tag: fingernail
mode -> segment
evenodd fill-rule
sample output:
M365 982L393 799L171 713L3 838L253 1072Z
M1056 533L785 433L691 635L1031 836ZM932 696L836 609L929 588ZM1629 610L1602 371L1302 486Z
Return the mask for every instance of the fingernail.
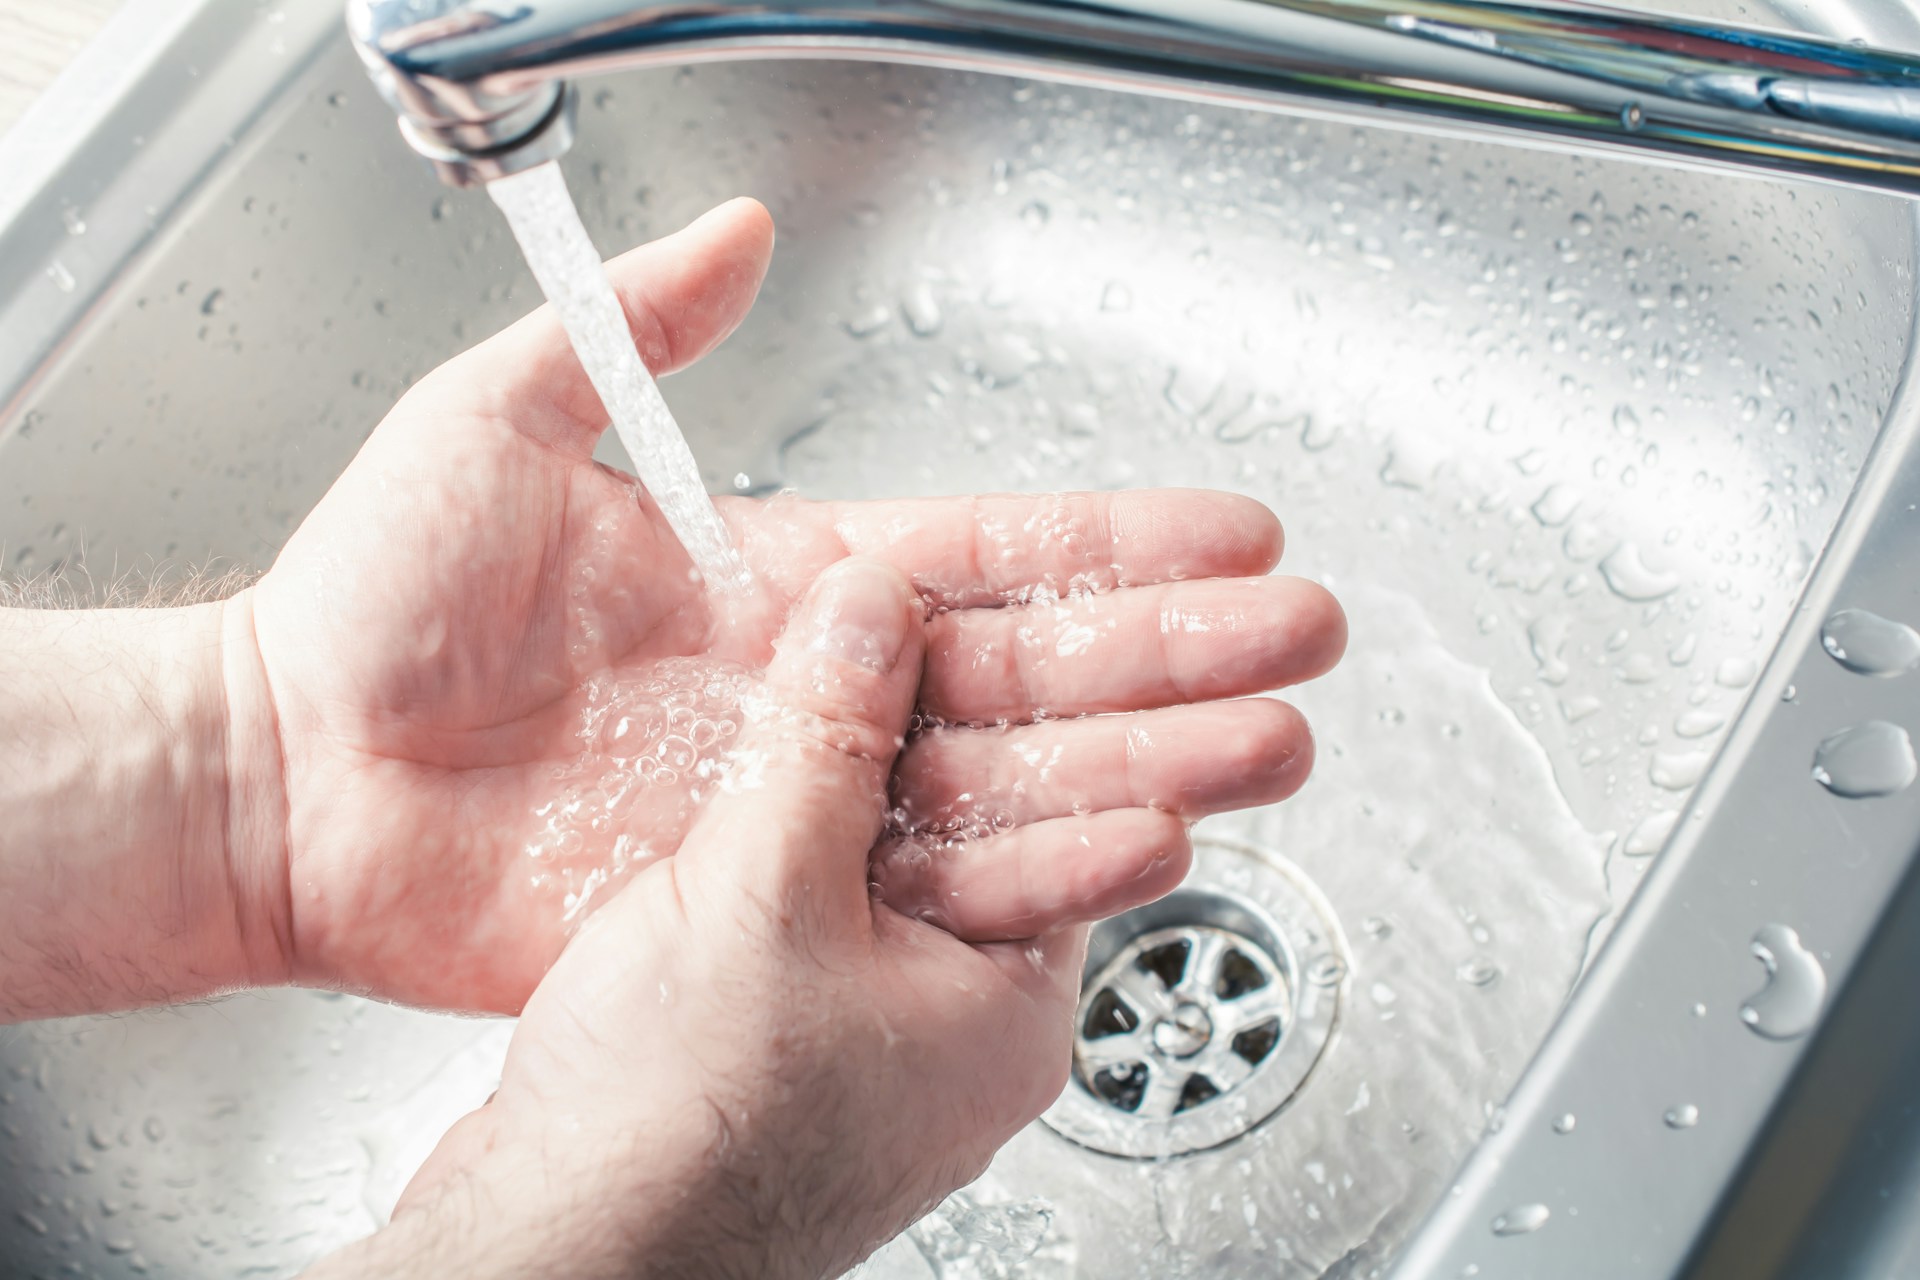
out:
M811 593L808 650L819 656L849 662L882 674L892 671L906 644L909 621L907 593L900 575L876 561L848 558L829 568L817 581Z

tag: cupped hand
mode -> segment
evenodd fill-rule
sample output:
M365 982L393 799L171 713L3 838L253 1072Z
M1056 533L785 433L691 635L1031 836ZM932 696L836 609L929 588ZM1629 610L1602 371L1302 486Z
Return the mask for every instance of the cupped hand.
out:
M1064 1084L1085 927L1068 926L1020 943L967 944L868 895L867 861L884 825L888 771L913 702L925 643L919 601L896 570L861 557L825 569L795 614L766 674L770 696L747 717L731 779L699 814L676 855L640 871L582 929L525 1006L494 1098L452 1128L412 1181L386 1230L323 1264L313 1275L599 1276L790 1280L838 1274L982 1170L996 1148L1049 1104Z
M1311 736L1290 707L1251 695L1321 673L1345 644L1339 608L1314 584L1265 575L1280 555L1280 527L1261 505L1229 495L1181 491L847 503L727 500L721 506L757 584L745 598L709 592L638 483L590 458L606 418L552 314L545 308L425 377L394 409L256 586L230 604L257 645L257 696L232 695L270 718L280 759L255 763L232 823L262 833L260 864L236 872L259 886L290 979L445 1008L516 1012L582 921L618 884L673 854L723 772L721 762L766 692L761 677L785 616L826 569L853 554L878 558L904 575L931 608L920 719L895 776L893 830L876 851L872 879L894 907L972 940L1031 937L1153 897L1179 880L1187 853L1184 819L1288 795L1310 767ZM659 374L687 365L718 344L747 313L771 254L772 226L760 205L742 199L608 264L643 358Z

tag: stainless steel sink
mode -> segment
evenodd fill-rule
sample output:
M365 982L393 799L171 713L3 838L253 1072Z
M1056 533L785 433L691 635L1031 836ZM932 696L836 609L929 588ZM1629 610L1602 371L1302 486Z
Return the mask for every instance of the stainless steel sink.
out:
M1292 1082L1257 1107L1230 1089L1190 1105L1226 1116L1193 1149L1155 1151L1088 1076L1069 1086L1106 1109L1113 1142L1057 1113L1016 1139L982 1180L867 1264L875 1276L1365 1276L1383 1272L1439 1204L1408 1265L1582 1275L1520 1252L1610 1229L1564 1188L1611 1165L1592 1152L1611 1141L1646 1169L1697 1158L1679 1205L1696 1232L1794 1062L1740 1066L1757 1051L1736 1010L1762 968L1746 952L1754 927L1795 910L1801 931L1838 981L1885 893L1864 881L1831 891L1855 927L1820 932L1829 874L1769 881L1770 915L1739 900L1775 852L1756 843L1750 876L1713 837L1793 682L1797 709L1823 733L1868 695L1802 665L1816 617L1795 611L1848 501L1868 478L1836 546L1857 550L1901 463L1895 442L1867 465L1903 380L1913 298L1914 217L1883 195L1705 176L1620 162L940 71L776 62L628 73L587 87L579 143L566 164L586 220L610 253L742 192L759 196L780 225L779 255L754 318L710 361L666 387L714 489L813 497L1184 484L1238 488L1271 504L1288 524L1288 569L1321 578L1343 598L1353 623L1346 663L1298 698L1322 744L1316 780L1295 801L1205 825L1209 850L1183 898L1106 932L1108 960L1154 929L1235 930L1260 943L1263 971L1319 1001L1320 1039ZM412 378L539 301L497 214L483 198L442 190L392 130L322 0L261 12L240 3L168 7L151 63L52 155L11 205L0 200L0 543L8 572L211 558L264 565ZM287 991L111 1019L79 1019L0 1031L0 1250L13 1275L283 1275L380 1221L436 1135L490 1090L508 1028ZM1678 1136L1648 1107L1646 1130L1601 1119L1611 1100L1572 1097L1565 1063L1644 975L1634 961L1674 911L1689 912L1720 968L1670 969L1644 1041L1613 1040L1622 1078L1669 1054L1673 1107L1697 1106L1696 1131ZM1531 1159L1508 1130L1525 1120L1527 1151L1586 1151L1599 1163L1507 1204L1503 1172ZM1453 1201L1516 1210L1467 1244ZM1857 811L1805 779L1806 758L1781 756L1820 814ZM1849 564L1836 551L1806 598L1832 595ZM1687 1072L1729 1072L1736 1083L1704 1095ZM1874 811L1892 832L1913 816L1891 797ZM1551 1210L1548 1229L1516 1230L1535 1201ZM1621 916L1663 847L1646 901ZM1543 1043L1549 1046L1508 1112L1501 1110Z

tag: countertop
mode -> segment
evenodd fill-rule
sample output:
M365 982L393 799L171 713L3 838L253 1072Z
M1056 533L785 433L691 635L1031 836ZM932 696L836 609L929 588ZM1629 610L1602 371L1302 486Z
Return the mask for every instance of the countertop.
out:
M0 0L0 132L13 124L42 89L46 87L119 6L122 0Z

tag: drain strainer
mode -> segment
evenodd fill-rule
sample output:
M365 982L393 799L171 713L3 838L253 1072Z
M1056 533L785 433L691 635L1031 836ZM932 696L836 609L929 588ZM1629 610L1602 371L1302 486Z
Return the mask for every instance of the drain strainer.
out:
M1076 1015L1075 1058L1070 1083L1043 1121L1081 1145L1119 1156L1160 1157L1212 1148L1244 1133L1279 1110L1298 1089L1330 1038L1346 968L1339 932L1320 897L1291 864L1269 852L1218 840L1196 840L1194 868L1180 889L1160 901L1097 926L1090 942L1087 979Z

